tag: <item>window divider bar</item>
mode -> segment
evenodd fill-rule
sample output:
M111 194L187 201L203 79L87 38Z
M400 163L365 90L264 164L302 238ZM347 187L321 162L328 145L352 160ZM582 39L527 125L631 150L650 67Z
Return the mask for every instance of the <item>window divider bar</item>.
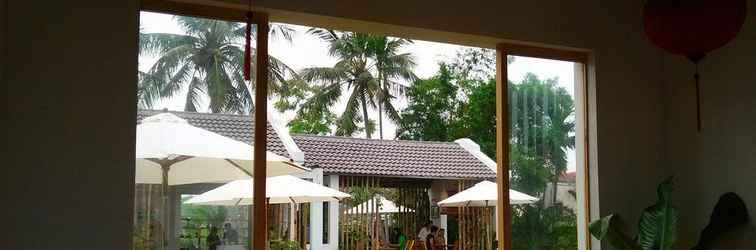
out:
M178 15L188 16L237 22L245 22L247 10L229 7L222 7L206 5L201 5L196 3L192 3L166 0L141 0L141 10L155 12ZM268 22L268 14L263 12L253 11L252 22L257 25Z
M507 62L508 51L501 48L497 47L496 56L496 63L497 67L496 74L496 144L497 180L498 194L496 215L497 221L497 248L501 250L511 250L511 209L509 201L509 191L510 187L509 178L509 121L508 110L509 106L508 101Z
M256 58L255 62L256 72L254 81L255 85L255 89L254 118L255 118L254 131L253 165L254 171L253 194L254 200L253 213L250 217L250 223L254 223L253 235L249 238L254 240L252 249L257 250L263 250L267 249L268 240L267 229L267 205L266 192L267 162L266 158L267 142L267 103L268 81L268 40L269 32L268 15L265 13L256 13L253 15L260 19L257 25Z
M575 62L586 64L588 60L588 52L573 50L544 47L509 43L500 43L496 46L498 50L506 51L508 56L519 56L539 58Z

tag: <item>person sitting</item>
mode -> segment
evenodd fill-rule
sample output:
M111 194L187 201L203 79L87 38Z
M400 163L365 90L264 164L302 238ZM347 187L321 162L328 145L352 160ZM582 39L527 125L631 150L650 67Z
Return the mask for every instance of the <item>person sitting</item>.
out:
M233 245L238 244L238 237L239 239L238 233L231 225L230 223L225 223L224 226L224 232L223 237L226 245Z
M428 250L435 250L435 239L438 229L439 228L435 226L431 226L430 233L426 236L425 243L425 249Z
M446 250L447 248L447 246L445 236L445 230L443 229L438 229L434 238L434 246L433 250Z
M420 230L417 236L417 240L421 241L421 242L426 240L427 237L430 232L431 227L433 227L433 225L432 221L428 221L427 223L423 225L423 226Z
M407 243L408 239L406 235L403 231L398 228L394 228L395 232L398 236L397 235L398 241L398 246L400 250L405 250L406 248Z
M218 235L218 228L214 226L212 226L209 234L206 238L206 242L208 247L208 250L217 250L218 247L221 243L220 237Z

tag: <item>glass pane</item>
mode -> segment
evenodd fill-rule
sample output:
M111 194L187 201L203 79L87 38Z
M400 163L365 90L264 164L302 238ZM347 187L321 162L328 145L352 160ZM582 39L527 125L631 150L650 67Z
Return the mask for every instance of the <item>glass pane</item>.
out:
M576 181L577 172L583 169L577 165L575 137L578 119L576 119L575 76L575 63L526 57L509 57L507 65L510 104L509 108L510 124L510 189L538 199L538 201L520 205L518 200L511 200L512 207L512 249L578 249L578 237L577 214L583 208L578 205L578 193L583 191L577 188Z
M138 96L137 158L134 212L133 249L204 249L220 246L230 249L244 249L249 243L249 219L251 199L235 196L225 196L207 200L196 200L196 196L236 181L248 181L252 173L252 151L254 123L250 116L253 109L254 88L243 77L245 24L182 16L143 12L140 16L140 42ZM286 206L271 206L268 220L287 225L283 219L290 208ZM280 236L285 230L280 227L271 227L270 235ZM281 154L281 150L272 149L273 153ZM245 187L252 188L251 182Z

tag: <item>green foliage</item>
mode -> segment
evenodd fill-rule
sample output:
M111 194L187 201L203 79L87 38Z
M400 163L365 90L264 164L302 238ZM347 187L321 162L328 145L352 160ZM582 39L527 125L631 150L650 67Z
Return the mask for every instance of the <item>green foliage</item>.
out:
M547 208L540 206L514 206L512 212L514 219L512 223L512 232L513 238L512 245L513 249L519 250L532 249L577 249L577 216L571 211L558 206L554 206Z
M299 243L295 241L285 240L271 240L270 243L270 250L302 250L302 248L300 248Z
M246 28L240 23L181 16L174 17L184 34L152 33L140 33L140 55L156 56L157 60L148 71L139 73L138 94L140 108L149 108L160 99L174 97L186 89L185 110L193 112L200 111L206 99L209 103L209 110L215 113L248 113L253 107L250 89L254 89L255 84L248 85L242 78L244 51L242 44ZM296 72L274 57L269 57L269 92L286 96L289 87L285 84L287 78L296 77ZM292 29L282 25L273 25L270 33L290 39ZM256 53L253 48L252 57Z
M329 44L329 54L339 59L332 67L314 67L303 69L300 74L305 82L318 84L309 89L310 97L298 107L297 116L306 116L312 112L324 114L335 105L344 94L349 94L344 111L335 121L337 135L351 136L361 130L366 131L366 135L369 139L375 129L368 116L368 108L379 109L379 126L382 126L382 118L384 114L390 119L399 121L399 114L391 102L398 96L403 95L405 87L396 80L407 80L414 81L416 77L412 71L415 65L413 57L409 54L397 52L412 41L408 40L364 33L340 32L322 29L311 29L309 33L318 37ZM364 123L361 128L356 123Z
M225 206L212 206L200 205L184 204L182 199L181 212L182 216L191 219L187 222L190 224L189 227L196 228L200 225L211 225L216 227L221 228L227 218L228 212Z
M599 240L605 240L609 242L610 246L617 250L641 250L637 243L627 236L621 231L621 227L618 215L609 215L591 223L589 226L590 233Z
M655 204L643 210L639 222L638 234L635 241L632 240L622 232L618 216L613 214L602 218L590 224L589 230L593 236L600 240L606 239L615 249L622 250L628 249L659 250L666 250L673 249L676 239L678 215L677 209L671 205L671 193L673 185L671 177L660 183L657 189L658 200Z
M296 133L318 135L327 135L331 133L331 127L335 122L337 118L334 114L327 110L324 112L319 112L305 113L301 115L296 117L287 124L291 133Z
M496 104L495 51L482 49L464 49L459 52L457 57L449 63L441 64L436 75L428 79L416 81L408 90L408 106L402 113L402 121L398 130L400 139L450 141L465 137L471 139L480 145L482 152L495 159L496 145ZM574 102L566 90L558 86L558 79L542 79L528 73L520 83L509 82L510 98L511 131L509 156L511 169L511 184L514 189L536 196L544 194L548 182L556 182L558 177L567 170L566 149L574 147ZM543 208L543 202L530 206L519 207L513 215L513 246L517 249L577 249L576 216L570 211L558 207ZM515 60L508 57L508 62Z
M446 141L450 139L453 128L452 122L457 118L453 116L457 113L456 109L458 105L456 98L458 88L452 81L452 74L448 67L442 63L439 67L439 73L435 76L426 80L419 80L409 87L407 94L409 98L409 102L408 106L401 114L402 120L400 128L400 137L403 139L429 141Z
M672 249L676 240L678 215L677 209L671 206L671 192L673 187L672 178L670 177L659 185L657 190L658 200L656 204L645 209L641 215L639 223L639 230L638 241L643 249L658 249L663 250Z

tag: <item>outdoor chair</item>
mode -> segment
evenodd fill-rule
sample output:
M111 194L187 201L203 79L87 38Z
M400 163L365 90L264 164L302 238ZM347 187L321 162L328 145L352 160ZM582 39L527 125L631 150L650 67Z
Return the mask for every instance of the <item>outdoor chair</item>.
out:
M415 240L408 240L406 245L405 248L406 249L400 249L403 250L412 250L414 246Z

